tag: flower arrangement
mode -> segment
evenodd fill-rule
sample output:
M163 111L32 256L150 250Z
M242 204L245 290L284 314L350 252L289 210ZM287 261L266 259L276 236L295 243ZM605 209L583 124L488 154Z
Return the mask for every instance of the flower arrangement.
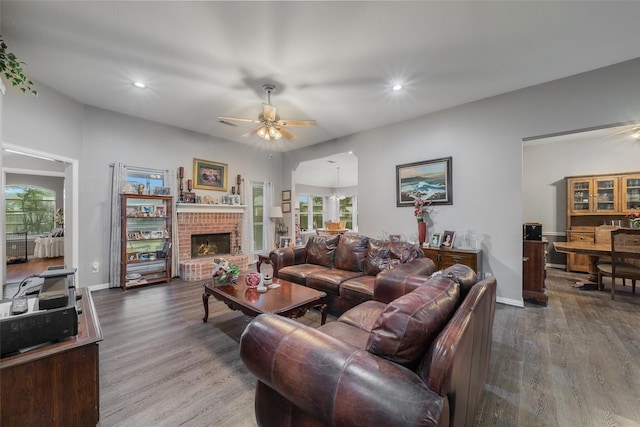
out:
M629 224L631 228L640 228L640 212L630 212L632 213L628 213L625 217L629 220Z
M215 258L213 264L213 269L212 273L214 284L226 284L233 283L237 282L238 276L240 272L238 265L231 265L229 261L224 258Z
M414 215L416 218L417 222L422 222L429 216L430 212L430 206L433 200L416 199L414 202Z

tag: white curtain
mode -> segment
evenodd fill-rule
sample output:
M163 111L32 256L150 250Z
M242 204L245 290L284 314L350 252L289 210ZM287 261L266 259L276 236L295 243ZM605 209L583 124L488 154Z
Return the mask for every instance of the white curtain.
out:
M109 256L109 288L115 288L120 287L121 255L121 221L120 216L121 212L120 205L120 196L123 185L126 181L127 172L124 163L118 162L113 165L111 191L111 230Z
M271 220L271 210L274 205L274 186L273 182L265 182L264 189L264 215L263 222L265 225L266 234L265 232L266 239L264 243L264 251L268 252L274 247L275 237L275 222Z
M121 265L121 197L123 185L127 182L128 171L145 172L159 174L163 174L163 187L170 187L170 193L173 197L173 206L175 206L175 191L177 184L174 171L152 169L132 166L128 166L120 162L118 162L112 165L111 203L111 230L109 254L109 288L115 288L120 287ZM172 224L174 224L172 231L172 242L176 242L177 234L177 215L175 207L172 211ZM172 275L177 275L178 261L175 256L176 246L174 243L171 250L172 264Z

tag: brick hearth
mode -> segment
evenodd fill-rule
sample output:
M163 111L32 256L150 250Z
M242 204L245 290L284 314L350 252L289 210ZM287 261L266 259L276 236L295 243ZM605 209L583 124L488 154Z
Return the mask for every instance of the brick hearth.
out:
M215 257L222 257L228 259L233 264L237 264L241 271L248 271L248 256L238 252L242 242L242 221L245 207L208 205L201 206L189 205L178 205L177 223L179 271L180 279L194 281L210 278L213 266L212 262ZM191 234L208 234L212 233L231 233L231 246L233 254L218 254L213 257L207 257L191 258Z

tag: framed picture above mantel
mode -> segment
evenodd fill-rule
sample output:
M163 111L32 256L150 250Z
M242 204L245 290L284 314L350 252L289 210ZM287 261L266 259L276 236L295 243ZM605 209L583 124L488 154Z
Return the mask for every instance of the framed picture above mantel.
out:
M220 191L227 191L228 173L228 165L224 163L221 163L194 158L193 172L194 174L193 187L197 189Z
M396 181L397 207L408 206L413 207L416 199L430 200L433 205L440 204L445 205L452 204L452 157L417 162L399 165L396 166Z

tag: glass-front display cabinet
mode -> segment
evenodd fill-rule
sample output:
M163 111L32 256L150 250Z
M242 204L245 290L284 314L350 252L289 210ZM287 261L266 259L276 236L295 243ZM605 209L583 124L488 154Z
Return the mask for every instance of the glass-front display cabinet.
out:
M121 226L122 230L121 243L121 287L125 290L129 287L165 281L170 281L171 277L172 214L172 196L164 196L122 194L121 199Z

